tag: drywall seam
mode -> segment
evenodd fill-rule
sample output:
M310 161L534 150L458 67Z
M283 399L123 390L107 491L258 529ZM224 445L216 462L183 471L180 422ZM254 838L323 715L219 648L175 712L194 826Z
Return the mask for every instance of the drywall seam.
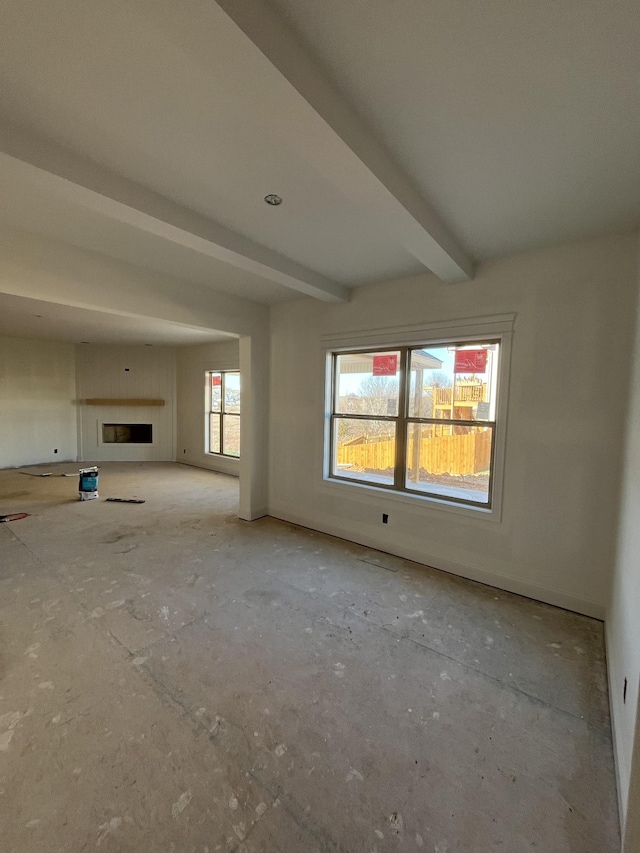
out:
M177 353L175 351L171 366L172 378L172 417L171 421L172 439L172 446L173 452L172 461L177 463L178 447L178 367L177 363L178 359Z
M609 649L612 648L613 642L611 635L610 621L606 613L605 624L605 647L609 711L612 739L618 808L621 836L624 832L626 819L626 802L622 792L625 790L621 774L621 766L618 740L616 730L616 718L612 701L614 686L612 680L613 671L609 661Z

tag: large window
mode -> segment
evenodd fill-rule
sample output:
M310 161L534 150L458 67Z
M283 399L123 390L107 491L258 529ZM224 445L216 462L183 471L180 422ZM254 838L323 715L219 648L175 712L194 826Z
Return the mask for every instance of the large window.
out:
M395 347L377 350L336 352L332 354L329 478L435 498L458 504L489 508L492 504L500 349L499 339Z
M208 445L207 449L209 453L232 457L239 457L240 453L240 375L239 371L209 371L207 375L207 391L206 395L208 412Z

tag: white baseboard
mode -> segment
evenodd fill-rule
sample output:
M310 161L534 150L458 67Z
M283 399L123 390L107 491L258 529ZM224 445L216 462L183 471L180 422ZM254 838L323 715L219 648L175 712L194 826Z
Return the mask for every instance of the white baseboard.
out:
M229 464L224 460L218 462L215 460L210 461L199 457L190 457L184 454L181 458L179 455L176 460L177 464L184 464L189 466L224 474L235 477L239 477L239 465L236 461Z
M241 520L250 521L254 521L258 519L269 515L268 511L266 506L256 509L252 510L247 517L240 512L238 516Z
M269 506L269 514L273 517L331 535L404 558L412 561L503 590L604 621L605 615L605 608L602 604L557 590L526 582L501 574L462 564L407 547L394 545L391 551L387 541L315 517L311 519L282 506Z

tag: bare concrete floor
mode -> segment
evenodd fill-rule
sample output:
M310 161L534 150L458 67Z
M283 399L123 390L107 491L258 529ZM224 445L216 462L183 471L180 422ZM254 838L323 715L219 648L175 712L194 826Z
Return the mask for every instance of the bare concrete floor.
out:
M0 472L0 512L28 511L32 517L0 526L0 849L9 853L104 851L164 853L364 851L603 853L619 850L602 628L597 622L267 518L247 525L236 518L237 480L170 464L104 464L100 470L100 501L78 503L75 479L29 477L14 471ZM105 496L145 497L145 505L106 503ZM32 470L76 471L72 464Z

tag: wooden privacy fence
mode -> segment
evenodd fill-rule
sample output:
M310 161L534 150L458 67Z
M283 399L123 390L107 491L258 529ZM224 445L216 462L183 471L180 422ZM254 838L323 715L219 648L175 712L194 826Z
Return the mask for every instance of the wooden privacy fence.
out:
M433 474L442 474L463 475L480 473L489 469L491 452L491 429L473 431L467 434L425 437L421 440L418 466ZM395 442L387 437L337 445L337 465L352 465L363 469L382 470L395 466ZM407 456L410 466L414 464L414 441L412 435L409 439Z

